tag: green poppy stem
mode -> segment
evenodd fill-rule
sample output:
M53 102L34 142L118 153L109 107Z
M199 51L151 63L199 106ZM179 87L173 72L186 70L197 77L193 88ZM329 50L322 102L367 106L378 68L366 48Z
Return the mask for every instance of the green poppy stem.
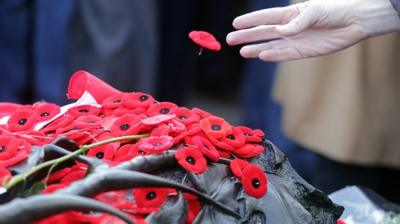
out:
M60 157L56 159L50 160L40 164L39 165L32 168L26 172L15 176L10 180L3 186L6 189L10 189L28 178L35 173L45 168L60 164L61 163L73 158L81 154L86 153L89 149L103 145L115 142L123 141L128 140L132 140L144 138L149 136L149 134L143 134L141 135L134 135L118 137L112 138L94 143L86 145L81 146L80 148L74 151L67 155Z

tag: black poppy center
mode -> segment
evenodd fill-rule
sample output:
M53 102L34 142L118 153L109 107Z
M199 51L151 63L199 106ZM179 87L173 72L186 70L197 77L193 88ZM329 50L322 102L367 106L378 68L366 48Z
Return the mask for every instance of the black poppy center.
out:
M90 112L86 109L82 109L78 111L81 113L86 113Z
M143 155L147 153L146 152L142 150L139 150L139 154Z
M46 112L44 112L39 115L42 117L46 117L50 115L50 113Z
M162 108L160 111L161 114L165 114L169 113L170 110L167 108Z
M27 121L27 118L23 118L19 120L18 123L20 125L25 125Z
M6 149L5 148L4 146L0 146L0 152L2 152Z
M260 179L254 178L252 181L252 186L257 189L259 188L261 184L259 180Z
M155 198L156 197L156 193L152 191L148 193L147 192L146 198L147 200L151 200Z
M97 154L96 152L96 156L99 160L100 159L104 158L104 152L98 152Z
M182 120L186 120L187 118L188 117L181 115L183 116L179 116L179 119Z
M125 131L126 130L127 130L131 127L127 124L124 124L120 126L120 129Z
M195 163L195 159L192 157L190 156L186 158L186 161L191 164L194 165Z
M121 102L121 100L119 99L116 100L112 102L116 104L122 103Z
M144 95L143 95L139 97L139 100L142 101L142 102L147 100L148 98L148 96Z
M228 138L232 140L235 140L235 136L231 134L227 135L227 139Z
M222 129L220 125L212 125L211 128L212 130L217 131L221 130Z

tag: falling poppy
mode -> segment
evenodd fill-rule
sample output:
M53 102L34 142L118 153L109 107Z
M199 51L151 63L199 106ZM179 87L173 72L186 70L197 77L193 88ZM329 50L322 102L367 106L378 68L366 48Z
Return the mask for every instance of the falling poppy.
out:
M19 110L12 114L7 122L7 126L10 131L14 132L21 131L25 131L32 130L37 122L38 122L39 118L37 114L30 110Z
M175 155L175 157L179 164L186 170L193 173L198 174L204 173L207 167L207 162L203 155L200 151L195 148L191 147L183 147L177 151Z
M201 48L199 54L200 55L201 55L203 47L208 49L210 50L217 51L221 50L221 45L216 39L213 35L208 32L204 31L192 31L189 33L189 37L192 41L200 46L201 46Z
M50 103L44 102L37 102L39 103L35 103L33 106L34 111L38 116L39 117L38 122L45 121L49 120L55 116L59 113L60 113L60 108L58 105Z
M247 144L233 151L233 152L235 155L243 158L251 158L256 156L260 154L265 150L263 146L258 144Z
M260 198L264 196L266 194L267 190L267 178L264 172L258 167L254 165L250 164L243 169L241 181L244 189L249 195L254 197L256 198Z
M153 153L159 153L169 149L173 146L173 138L170 136L152 136L140 140L137 144L138 149L148 152Z
M167 188L151 187L145 187L143 188L137 188L133 190L133 194L135 199L135 201L138 207L151 208L159 208L163 205L166 200L168 195L174 192L175 192L175 190Z
M118 136L130 135L137 134L140 130L140 124L141 118L137 115L131 114L127 114L123 116L122 116L114 121L113 125L112 125L110 130L113 135Z
M98 103L102 103L104 99L108 97L116 94L120 92L95 76L85 71L81 70L73 74L69 82L67 94L68 99L78 99L82 96L85 91L89 92L96 100Z
M170 102L162 102L154 104L153 104L148 108L147 113L150 117L151 116L162 114L170 114L172 109L179 107L175 104Z
M205 138L200 136L195 136L191 138L190 143L192 145L199 149L203 154L205 156L210 159L210 160L215 162L219 160L220 156L219 152L217 150L213 144L211 144L211 142Z
M223 119L219 117L213 116L211 116L204 119L200 120L200 126L206 135L211 138L220 138L224 137L228 134L231 133L231 126Z
M232 160L231 160L229 165L230 167L230 169L234 175L240 178L243 176L243 172L244 168L251 164L251 163L248 162L244 160L238 159L234 159Z

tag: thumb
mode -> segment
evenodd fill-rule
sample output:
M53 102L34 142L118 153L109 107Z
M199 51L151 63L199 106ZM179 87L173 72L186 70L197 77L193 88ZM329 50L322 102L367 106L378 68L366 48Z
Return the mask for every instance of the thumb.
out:
M311 26L314 23L315 19L315 15L317 14L313 8L309 7L308 7L296 17L288 23L284 25L277 26L277 31L283 36L290 36L295 35L305 30Z

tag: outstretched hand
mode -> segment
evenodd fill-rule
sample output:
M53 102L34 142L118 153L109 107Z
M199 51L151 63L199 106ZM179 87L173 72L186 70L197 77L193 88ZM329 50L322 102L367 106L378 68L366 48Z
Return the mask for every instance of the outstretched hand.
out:
M246 58L259 58L265 61L283 61L324 55L344 49L366 38L392 32L400 31L400 19L397 13L392 6L389 0L337 0L333 1L319 0L310 0L310 1L280 8L273 8L257 11L240 16L234 19L233 26L238 30L227 35L227 43L231 45L246 44L240 51L241 55Z

